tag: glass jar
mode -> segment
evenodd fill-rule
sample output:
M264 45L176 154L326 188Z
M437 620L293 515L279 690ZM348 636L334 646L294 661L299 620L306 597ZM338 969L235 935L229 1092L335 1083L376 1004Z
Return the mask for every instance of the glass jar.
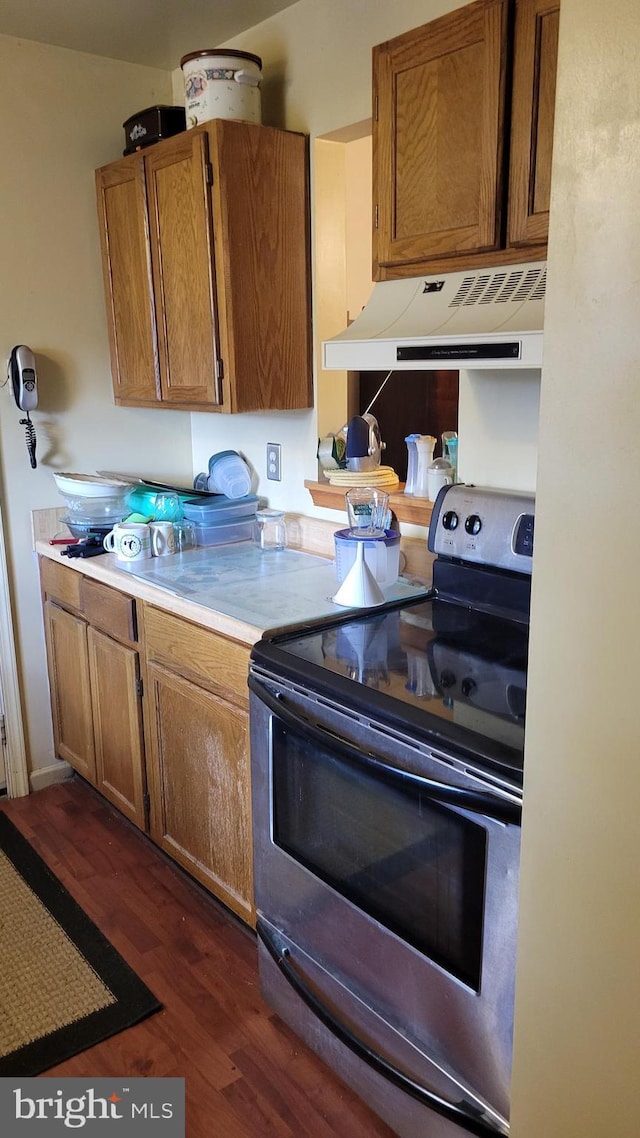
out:
M281 550L285 548L287 539L285 518L284 511L266 508L256 511L254 530L254 542L262 551Z

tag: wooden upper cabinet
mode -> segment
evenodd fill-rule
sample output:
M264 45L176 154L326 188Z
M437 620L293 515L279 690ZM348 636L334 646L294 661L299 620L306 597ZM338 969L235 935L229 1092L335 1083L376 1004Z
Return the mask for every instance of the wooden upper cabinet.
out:
M508 228L508 243L513 246L525 246L547 241L548 228L559 22L559 0L519 0L516 11L512 114Z
M155 402L160 396L160 379L152 283L144 161L141 155L132 155L97 172L96 180L104 282L114 388L116 402Z
M116 403L231 412L304 408L312 405L308 158L307 138L302 134L231 120L213 120L98 170L96 176ZM111 187L127 185L117 198Z
M478 1L373 49L374 92L373 163L377 224L374 228L374 261L383 266L499 247L502 199L505 75L504 63L507 46L507 0Z
M153 147L145 160L156 318L161 368L162 400L170 404L219 404L217 329L211 219L208 201L210 168L208 161L206 135L184 132L161 147Z
M236 411L302 408L312 406L308 160L308 144L305 135L264 126L219 119L207 125L213 174L212 196L221 347L225 363L223 379L224 406Z
M557 44L559 0L478 0L373 49L373 278L377 280L543 258L546 254Z

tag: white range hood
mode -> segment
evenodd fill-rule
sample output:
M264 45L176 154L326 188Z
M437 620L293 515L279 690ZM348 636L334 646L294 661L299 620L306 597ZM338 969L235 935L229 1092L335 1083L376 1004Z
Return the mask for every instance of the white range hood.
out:
M540 368L542 361L542 334L547 262L531 262L505 267L409 278L375 284L370 299L358 317L344 332L323 343L323 365L325 369L343 369L351 371Z

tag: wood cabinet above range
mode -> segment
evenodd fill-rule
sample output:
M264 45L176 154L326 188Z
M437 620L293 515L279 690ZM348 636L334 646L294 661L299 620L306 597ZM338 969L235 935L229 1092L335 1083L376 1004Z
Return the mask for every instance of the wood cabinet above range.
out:
M373 278L378 280L545 258L546 254L560 0L478 0L373 49Z
M105 291L115 399L116 404L236 412L305 408L312 405L309 245L308 148L305 135L246 122L213 120L97 170L96 181Z

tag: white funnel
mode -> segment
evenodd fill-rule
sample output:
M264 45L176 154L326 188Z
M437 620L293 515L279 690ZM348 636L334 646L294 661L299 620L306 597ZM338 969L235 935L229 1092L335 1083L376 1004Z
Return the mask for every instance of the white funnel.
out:
M384 595L364 558L364 541L358 539L355 560L338 591L333 598L334 603L344 607L374 607L382 604L386 601Z

